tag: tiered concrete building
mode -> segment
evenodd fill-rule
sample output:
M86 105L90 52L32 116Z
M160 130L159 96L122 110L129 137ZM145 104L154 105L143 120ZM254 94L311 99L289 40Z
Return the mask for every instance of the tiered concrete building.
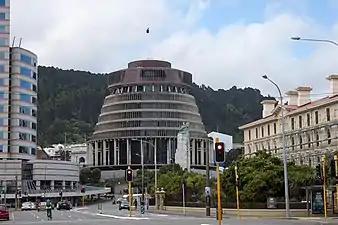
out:
M287 156L289 160L293 160L300 164L307 164L311 166L317 165L320 161L320 155L327 152L333 152L338 150L337 146L338 128L338 75L332 75L327 78L330 84L329 96L311 102L311 87L299 87L286 93L288 97L287 102L284 102L286 139ZM244 125L239 128L244 132L245 155L251 155L259 150L266 150L278 155L282 155L281 110L280 104L273 100L265 100L262 102L263 106L262 119Z
M187 72L171 68L170 62L154 60L141 60L128 63L128 68L114 72L108 75L108 86L109 94L105 98L94 132L88 144L88 164L111 169L120 169L130 165L136 166L141 164L141 139L144 152L144 163L151 167L156 163L160 165L173 163L177 146L177 135L183 123L188 122L190 135L191 167L203 167L206 163L206 155L210 150L209 141L193 95L191 93L192 75Z

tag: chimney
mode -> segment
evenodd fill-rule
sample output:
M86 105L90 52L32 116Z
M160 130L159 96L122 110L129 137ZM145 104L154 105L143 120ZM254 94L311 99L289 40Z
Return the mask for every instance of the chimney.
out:
M310 93L312 89L313 88L309 87L303 86L305 87L299 87L295 90L298 92L298 106L300 106L308 103L311 102Z
M338 75L330 75L330 76L326 78L326 79L330 81L330 89L329 96L331 97L338 94Z
M263 109L262 116L264 118L271 115L273 110L274 110L276 102L275 100L264 100L260 103L263 105Z
M298 103L298 92L294 90L290 90L292 91L289 91L285 93L288 97L287 96L288 105L296 105L297 107Z

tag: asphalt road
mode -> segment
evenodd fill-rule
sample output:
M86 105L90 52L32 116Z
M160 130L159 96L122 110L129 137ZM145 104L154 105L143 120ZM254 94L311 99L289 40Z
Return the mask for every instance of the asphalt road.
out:
M28 211L19 211L11 212L11 220L9 221L0 222L0 224L9 224L22 225L35 224L40 225L49 224L62 225L67 224L71 225L75 224L80 225L112 225L110 224L119 225L173 225L173 223L176 225L218 225L217 221L213 218L203 218L175 215L168 215L152 213L147 213L143 216L138 212L133 212L133 216L129 218L129 211L125 210L118 210L117 206L109 204L103 204L102 210L102 214L99 214L97 210L97 204L83 209L77 209L69 211L63 211L53 210L53 220L47 220L46 212ZM298 225L317 225L321 224L320 221L308 221L294 220L290 221L282 220L273 220L253 219L243 218L241 221L234 218L229 219L227 218L223 220L223 225Z

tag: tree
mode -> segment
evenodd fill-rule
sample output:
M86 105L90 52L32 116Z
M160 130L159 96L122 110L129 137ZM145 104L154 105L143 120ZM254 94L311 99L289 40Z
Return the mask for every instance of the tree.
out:
M83 168L80 172L80 183L84 184L97 185L100 183L101 175L101 170L97 168L92 169L88 168Z
M249 158L242 158L233 162L223 174L221 174L222 189L226 197L227 201L235 202L235 173L234 175L235 164L238 168L239 182L239 186L241 201L246 202L265 202L268 197L274 197L279 198L284 196L284 185L283 164L281 160L265 152L258 152L255 157ZM314 172L312 168L305 166L298 166L293 163L288 163L288 174L290 190L290 197L299 198L300 191L300 187L303 186L312 184L314 180Z

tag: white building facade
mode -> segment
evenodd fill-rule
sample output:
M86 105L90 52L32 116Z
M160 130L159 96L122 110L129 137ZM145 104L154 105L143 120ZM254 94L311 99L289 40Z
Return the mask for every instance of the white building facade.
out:
M281 156L282 152L282 135L281 110L285 111L285 123L286 145L287 156L288 160L292 160L299 164L306 164L312 166L317 165L320 161L320 155L325 153L337 151L338 125L338 75L332 75L327 78L329 82L330 88L328 96L319 100L311 101L311 92L312 88L308 87L299 87L286 93L288 97L282 108L279 103L273 100L266 100L262 101L263 106L262 119L248 123L238 128L244 131L244 147L245 155L249 156L260 150L264 150L272 153Z

